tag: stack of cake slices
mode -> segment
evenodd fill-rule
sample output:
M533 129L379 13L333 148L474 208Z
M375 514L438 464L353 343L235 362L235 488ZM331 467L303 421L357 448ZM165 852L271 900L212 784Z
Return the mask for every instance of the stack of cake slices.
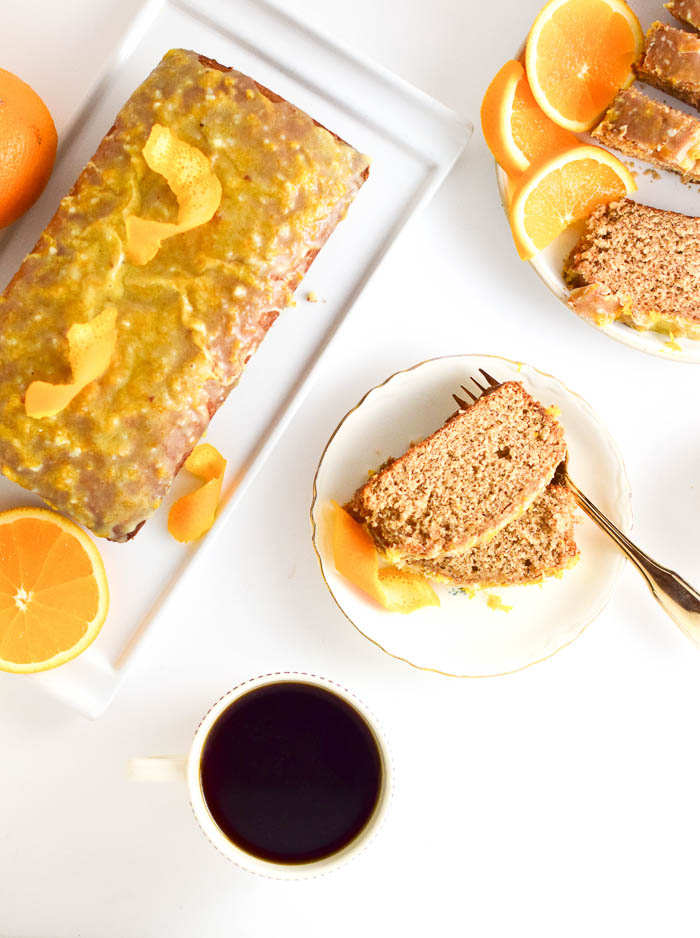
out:
M411 446L402 456L389 462L359 488L344 508L369 532L381 556L391 564L408 567L434 580L467 588L533 583L571 567L579 556L574 537L575 503L569 491L552 481L557 467L567 456L563 430L557 419L528 393L519 382L511 381L489 390L473 404L450 417L443 426L426 439Z
M568 303L577 313L602 325L618 319L638 328L700 338L700 285L698 261L700 253L700 220L625 200L598 208L588 220L583 236L566 262L564 275L572 290ZM684 181L700 182L700 118L650 97L640 86L620 91L591 135L602 144L664 170L682 175ZM636 68L637 79L671 95L697 110L700 106L700 34L655 21L646 34L644 52ZM666 6L670 13L686 27L700 32L700 0L671 0Z

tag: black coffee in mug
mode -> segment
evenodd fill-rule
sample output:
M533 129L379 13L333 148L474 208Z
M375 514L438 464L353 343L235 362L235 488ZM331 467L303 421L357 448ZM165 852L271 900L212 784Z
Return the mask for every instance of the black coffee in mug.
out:
M207 735L200 764L201 785L204 799L215 824L232 843L258 858L278 863L301 864L328 857L342 850L361 833L376 809L382 785L382 759L374 734L362 716L351 705L328 689L299 681L282 681L253 689L230 704L217 719Z

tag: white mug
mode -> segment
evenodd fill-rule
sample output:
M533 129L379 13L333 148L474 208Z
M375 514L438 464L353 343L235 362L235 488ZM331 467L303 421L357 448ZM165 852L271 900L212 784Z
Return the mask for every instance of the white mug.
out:
M327 873L343 865L362 851L375 836L387 814L392 792L392 769L388 747L375 717L363 703L348 690L326 678L302 672L277 672L259 676L237 685L214 704L203 718L196 731L187 757L159 756L132 759L129 766L131 779L142 781L157 781L186 778L191 806L198 824L211 843L228 859L241 868L256 874L279 879L302 879ZM274 862L251 854L229 839L214 820L204 797L201 780L201 763L204 747L210 731L223 712L235 701L259 687L290 681L313 685L331 692L348 704L363 718L376 743L381 765L380 789L373 812L363 828L350 843L332 855L307 862L295 863Z

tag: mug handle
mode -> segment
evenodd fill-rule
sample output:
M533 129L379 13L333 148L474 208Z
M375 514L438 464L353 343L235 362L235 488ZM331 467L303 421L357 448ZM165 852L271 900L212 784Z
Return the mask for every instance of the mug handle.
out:
M186 777L187 758L182 756L165 755L146 757L135 757L130 759L128 763L128 773L130 780L141 782L184 781Z

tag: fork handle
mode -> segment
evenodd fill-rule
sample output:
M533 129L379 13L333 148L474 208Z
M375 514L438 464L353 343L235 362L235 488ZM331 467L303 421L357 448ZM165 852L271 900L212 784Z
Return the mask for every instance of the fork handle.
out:
M700 647L700 593L696 590L675 572L659 564L634 544L583 494L567 475L566 484L574 496L578 504L593 521L607 533L643 576L652 594L674 622L688 638Z

